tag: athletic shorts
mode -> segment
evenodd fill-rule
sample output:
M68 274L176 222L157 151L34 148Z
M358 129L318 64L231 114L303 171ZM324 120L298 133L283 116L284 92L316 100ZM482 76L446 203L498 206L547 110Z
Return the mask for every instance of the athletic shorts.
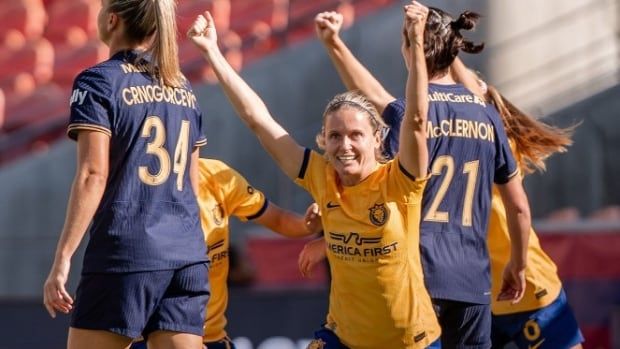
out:
M501 348L506 344L512 342L520 348L530 349L561 348L569 348L583 342L583 336L568 302L563 289L554 302L545 307L537 310L512 314L492 316L492 333L493 347Z
M441 345L433 343L430 347L434 349L436 348L451 349L455 348L462 349L487 349L491 348L491 310L489 304L481 304L439 299L433 299L432 302L442 331L440 339Z
M350 349L343 344L342 344L336 334L328 328L323 327L319 330L314 332L314 340L311 341L307 347L307 349ZM427 349L438 349L442 347L439 344L439 339L437 341L431 344ZM210 345L208 348L211 349Z
M208 267L206 263L198 263L174 270L170 270L124 273L95 273L82 275L78 288L70 325L75 328L108 331L131 338L147 337L149 333L160 330L195 334L202 337L206 305L209 296Z

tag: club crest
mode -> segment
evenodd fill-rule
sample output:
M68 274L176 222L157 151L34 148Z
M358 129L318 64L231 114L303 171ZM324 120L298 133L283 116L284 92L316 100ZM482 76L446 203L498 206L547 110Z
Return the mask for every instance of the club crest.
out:
M369 210L369 218L371 222L372 223L377 226L382 226L387 220L389 216L389 213L384 203L380 203L382 204L376 204L372 207Z

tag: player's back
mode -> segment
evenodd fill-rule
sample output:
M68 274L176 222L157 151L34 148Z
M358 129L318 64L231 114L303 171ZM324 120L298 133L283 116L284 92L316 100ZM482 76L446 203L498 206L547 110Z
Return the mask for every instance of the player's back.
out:
M205 260L205 250L196 201L189 177L191 154L195 146L201 146L205 141L201 134L201 116L195 96L188 85L182 88L165 87L151 77L138 65L132 64L136 58L135 52L121 51L106 61L81 73L76 79L71 100L71 122L68 134L74 138L79 129L95 129L110 135L109 175L106 189L90 230L91 236L84 262L84 272L134 271L170 269Z
M491 191L493 182L504 184L515 173L516 167L512 158L501 120L495 109L461 85L447 85L429 84L429 109L427 129L431 176L425 190L422 205L421 248L426 285L433 298L445 299L484 304L490 301L489 261L486 246L486 234L491 202Z

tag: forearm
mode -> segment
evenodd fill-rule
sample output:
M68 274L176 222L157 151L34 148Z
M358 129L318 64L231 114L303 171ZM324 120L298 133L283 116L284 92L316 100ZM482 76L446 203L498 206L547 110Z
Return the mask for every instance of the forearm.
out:
M425 125L427 121L428 105L428 77L424 54L422 38L417 38L411 41L411 63L408 75L406 90L406 99L405 114L401 126L399 138L401 146L400 149L401 155L400 160L411 173L418 178L426 175L428 158L426 143Z
M466 67L464 63L457 57L452 64L450 68L454 79L459 82L463 84L464 86L475 94L484 99L484 92L478 82L478 77L470 69Z
M57 260L71 258L82 240L91 221L98 207L106 186L106 177L95 173L82 172L75 178L68 203L67 212L63 229L57 246L56 255Z
M341 39L337 37L329 42L324 42L325 48L342 81L348 90L360 90L377 109L381 114L388 103L396 99L386 91L382 85L365 67L352 53Z
M527 262L527 254L531 224L531 220L529 210L525 209L512 211L514 212L507 215L507 222L511 243L511 260L515 267L519 269L525 269Z
M302 216L297 214L280 208L270 203L270 208L264 215L264 217L260 217L256 222L261 224L280 235L292 238L296 238L308 236L314 234L313 230L312 232Z

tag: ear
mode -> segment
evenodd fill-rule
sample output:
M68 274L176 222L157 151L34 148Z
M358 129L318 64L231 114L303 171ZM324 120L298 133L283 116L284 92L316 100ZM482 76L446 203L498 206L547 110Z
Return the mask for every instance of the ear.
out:
M107 30L110 32L114 30L119 24L120 19L119 18L117 14L110 12L109 14L108 12L107 25Z

